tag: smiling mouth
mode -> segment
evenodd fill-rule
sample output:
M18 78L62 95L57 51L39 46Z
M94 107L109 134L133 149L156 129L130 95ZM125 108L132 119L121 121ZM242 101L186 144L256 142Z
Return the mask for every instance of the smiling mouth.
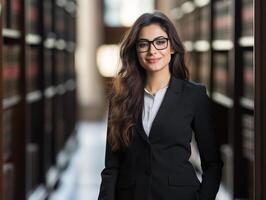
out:
M148 63L149 63L153 64L158 62L160 59L161 58L158 58L154 59L146 59Z

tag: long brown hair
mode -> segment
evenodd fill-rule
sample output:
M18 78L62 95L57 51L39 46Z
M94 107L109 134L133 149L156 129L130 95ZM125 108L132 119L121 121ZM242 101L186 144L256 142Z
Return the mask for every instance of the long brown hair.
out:
M136 43L140 30L145 26L156 23L160 25L163 30L167 33L171 45L175 53L171 55L171 59L169 65L171 75L177 78L185 80L189 80L189 73L184 60L185 51L181 41L173 24L166 15L159 11L156 11L152 13L144 13L137 19L124 38L121 45L120 54L122 65L122 67L117 76L114 78L109 103L110 101L108 121L108 139L113 151L121 150L125 148L130 144L133 134L133 128L139 115L142 111L144 101L143 100L143 90L146 78L146 73L139 63L136 50Z

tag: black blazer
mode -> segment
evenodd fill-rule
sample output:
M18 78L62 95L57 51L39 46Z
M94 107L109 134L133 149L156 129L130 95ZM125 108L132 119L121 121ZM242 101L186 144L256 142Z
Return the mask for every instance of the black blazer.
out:
M172 76L163 100L158 112L154 120L148 137L144 131L142 124L142 112L134 128L132 144L123 152L111 152L109 143L106 144L105 167L101 173L102 179L98 200L214 200L218 191L221 177L221 171L223 164L221 160L217 141L214 129L210 101L206 93L206 88L200 84L175 78ZM197 177L195 171L189 160L191 153L190 143L192 138L192 129L195 133L195 136L199 150L203 172L201 183Z

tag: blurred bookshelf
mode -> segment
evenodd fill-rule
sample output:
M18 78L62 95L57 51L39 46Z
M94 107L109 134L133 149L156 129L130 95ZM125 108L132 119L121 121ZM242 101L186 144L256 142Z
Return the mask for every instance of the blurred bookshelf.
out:
M254 131L254 54L253 48L254 44L253 22L254 20L253 14L254 0L183 0L181 1L172 1L173 8L167 14L172 17L185 47L187 51L188 59L188 67L190 71L192 81L201 82L207 87L208 93L213 103L213 107L216 113L215 118L218 135L221 147L221 151L224 162L224 168L222 184L230 195L232 199L254 199L254 193Z
M76 99L75 55L76 37L76 4L74 0L57 1L51 0L1 0L1 49L1 98L2 98L0 143L1 151L0 167L3 169L0 176L0 199L9 200L22 199L46 199L59 182L61 172L68 164L69 156L75 147Z

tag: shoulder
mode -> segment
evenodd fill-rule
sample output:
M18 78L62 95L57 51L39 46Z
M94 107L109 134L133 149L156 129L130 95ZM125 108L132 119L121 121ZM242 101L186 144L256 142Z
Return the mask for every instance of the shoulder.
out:
M188 92L192 94L192 95L196 95L196 96L200 95L201 96L205 94L206 94L206 86L204 84L197 82L196 82L189 80L183 80L183 82L184 88L183 86L184 92Z

